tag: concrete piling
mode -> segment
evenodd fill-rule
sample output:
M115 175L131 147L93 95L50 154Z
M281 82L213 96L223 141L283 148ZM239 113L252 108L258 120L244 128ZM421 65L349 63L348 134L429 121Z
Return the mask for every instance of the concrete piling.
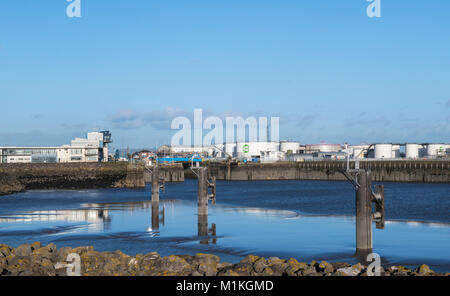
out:
M159 202L160 185L159 184L160 180L159 171L159 167L157 162L156 162L152 169L152 187L151 185L152 194L151 199L152 197L152 203L157 202Z
M208 214L208 189L207 172L207 168L205 167L200 167L202 168L198 168L198 213L199 216L207 216Z
M159 202L152 202L152 230L158 230L159 228Z
M372 206L371 208L372 194L370 176L370 172L364 171L360 171L357 175L357 181L358 185L356 191L356 252L371 252L373 247L372 238Z

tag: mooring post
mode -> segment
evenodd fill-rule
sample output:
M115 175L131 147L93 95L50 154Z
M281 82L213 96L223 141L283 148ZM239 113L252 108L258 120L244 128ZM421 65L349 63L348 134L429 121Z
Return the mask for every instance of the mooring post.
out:
M208 187L207 172L207 168L205 167L202 167L198 168L198 215L201 216L207 216L208 214Z
M371 252L373 247L372 242L372 209L371 204L372 198L372 194L370 178L370 172L365 171L361 170L357 175L357 181L358 185L356 193L356 251L364 253Z
M152 230L155 230L159 229L159 202L152 202Z
M153 165L152 174L152 203L157 202L159 202L160 185L159 184L160 180L159 173L159 167L157 161L156 161L154 167Z
M198 236L204 238L200 240L201 245L202 244L208 244L208 216L206 215L198 215Z

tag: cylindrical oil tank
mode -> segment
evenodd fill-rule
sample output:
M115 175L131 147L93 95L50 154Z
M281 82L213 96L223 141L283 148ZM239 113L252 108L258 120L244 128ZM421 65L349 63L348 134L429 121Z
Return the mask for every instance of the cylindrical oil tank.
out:
M296 142L287 142L284 141L280 143L280 151L286 153L290 152L289 151L293 154L297 153L298 149L299 151L300 143Z
M335 144L321 143L319 144L315 144L307 145L307 150L313 151L326 152L339 152L341 149L341 145L339 144Z
M420 145L418 144L408 143L406 144L405 153L405 157L408 158L418 158L419 156L419 151Z
M427 147L427 156L430 157L434 157L441 153L444 153L446 145L444 144L428 144Z
M392 144L375 144L375 158L377 159L388 158L392 158Z

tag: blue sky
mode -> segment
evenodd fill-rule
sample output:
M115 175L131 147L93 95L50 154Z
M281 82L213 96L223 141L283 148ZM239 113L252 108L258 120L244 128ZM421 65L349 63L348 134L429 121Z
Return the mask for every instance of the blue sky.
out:
M313 1L285 0L172 1L140 0L129 1L81 0L82 18L67 18L65 0L1 0L0 5L0 145L60 145L92 129L108 129L112 131L116 147L151 147L171 142L170 122L175 115L193 114L193 108L202 108L206 114L256 115L280 116L280 137L305 143L328 142L450 142L450 0L382 0L382 18L367 18L366 8L369 3L364 0L317 0Z

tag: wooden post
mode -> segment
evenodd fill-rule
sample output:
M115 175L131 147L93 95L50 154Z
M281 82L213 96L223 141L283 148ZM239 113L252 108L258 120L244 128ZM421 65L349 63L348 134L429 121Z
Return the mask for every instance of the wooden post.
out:
M160 188L159 183L160 179L159 174L159 167L157 161L153 167L152 174L152 187L152 203L157 202L159 202L159 198Z
M372 214L371 199L372 201L371 193L372 193L370 185L370 172L364 171L360 171L357 176L357 182L359 185L356 192L356 249L357 253L371 251L373 247L372 242Z
M201 245L202 244L208 244L209 239L208 238L208 216L206 215L198 215L198 236L204 238L200 240Z
M207 173L207 169L206 167L202 167L198 169L198 215L201 216L207 216L208 214L208 188Z
M385 218L384 197L384 186L382 185L377 185L376 184L374 193L375 199L374 198L375 204L375 209L374 218L376 222L376 228L379 229L384 229L385 225Z
M159 202L152 202L152 230L158 230L159 228Z

